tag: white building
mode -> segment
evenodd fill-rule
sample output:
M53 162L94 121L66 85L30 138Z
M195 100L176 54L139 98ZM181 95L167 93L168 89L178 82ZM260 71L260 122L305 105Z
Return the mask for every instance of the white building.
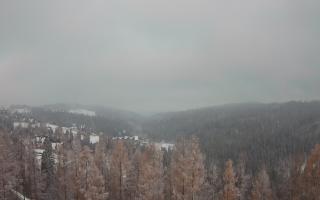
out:
M50 129L55 133L56 130L59 126L52 124L48 123L47 122L45 126L49 129Z
M138 141L139 139L139 137L137 136L115 136L117 137L113 137L112 140L123 140L121 139L126 140L131 140Z
M46 138L45 136L36 136L35 140L36 138L36 143L43 144Z
M58 150L58 148L64 143L51 143L53 151L54 150Z
M27 122L14 122L13 125L14 129L21 128L28 128L29 127L29 123Z
M61 127L62 133L65 134L68 132L70 133L71 132L71 128L65 127Z
M160 150L164 150L169 151L167 150L172 150L174 146L174 144L170 143L161 142L159 143L154 143L155 147Z
M131 137L134 139L132 140L138 141L140 139L138 138L140 137L136 136Z
M95 134L91 134L89 137L89 142L92 144L98 143L99 141L99 136Z
M71 126L73 127L61 127L62 133L65 134L68 132L72 134L73 134L73 136L77 135L79 130L78 129L76 126Z
M36 164L37 163L39 167L41 167L41 163L42 155L44 151L44 149L34 149L35 156L36 160Z
M41 123L40 122L36 122L30 125L32 126L30 127L35 128L40 128L41 127Z

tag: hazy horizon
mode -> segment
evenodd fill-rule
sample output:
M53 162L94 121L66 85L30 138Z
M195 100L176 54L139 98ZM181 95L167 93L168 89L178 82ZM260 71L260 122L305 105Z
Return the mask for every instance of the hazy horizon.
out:
M112 0L107 1L97 0L87 1L77 0L48 2L37 0L24 1L14 0L2 0L0 4L0 104L6 105L17 104L38 105L53 104L61 102L89 105L100 105L142 113L176 111L241 102L283 102L295 100L307 101L320 99L320 24L320 1L272 0L266 1L254 0L232 1L204 0L154 0L120 1Z
M195 110L210 108L239 105L239 106L244 105L250 105L259 104L263 105L280 104L293 103L291 102L305 103L320 102L320 99L315 99L306 101L302 100L291 100L287 101L269 102L248 101L244 102L233 102L221 104L213 104L204 106L196 107L192 107L183 109L173 110L150 110L146 111L136 110L132 110L119 107L112 107L107 105L95 104L82 104L69 102L65 103L59 102L60 103L44 104L11 104L3 105L5 104L0 104L0 108L1 106L10 107L12 106L21 107L25 106L30 107L37 107L58 106L71 106L73 110L74 109L89 109L86 107L92 107L90 108L98 107L102 107L108 109L112 109L120 111L129 112L130 112L144 116L148 116L156 114L175 112L179 112Z

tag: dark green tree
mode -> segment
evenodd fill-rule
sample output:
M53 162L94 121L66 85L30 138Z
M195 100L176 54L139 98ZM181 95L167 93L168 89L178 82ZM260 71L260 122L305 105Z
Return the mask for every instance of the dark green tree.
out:
M41 174L44 178L45 181L44 192L45 199L55 199L56 194L55 191L54 186L55 182L54 177L54 170L55 164L53 151L51 142L49 138L46 138L44 142L44 151L42 155L41 166Z

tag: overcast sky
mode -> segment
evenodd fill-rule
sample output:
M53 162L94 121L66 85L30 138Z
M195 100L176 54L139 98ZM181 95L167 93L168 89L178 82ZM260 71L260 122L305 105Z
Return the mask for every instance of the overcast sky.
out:
M36 0L0 0L0 104L29 104L34 105L56 103L96 104L142 112L178 110L228 103L252 101L267 102L294 100L307 100L320 99L320 0L56 0L52 1Z

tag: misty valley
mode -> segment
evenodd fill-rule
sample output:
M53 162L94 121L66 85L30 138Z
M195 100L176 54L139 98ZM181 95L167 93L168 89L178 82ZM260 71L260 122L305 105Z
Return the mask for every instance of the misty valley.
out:
M275 199L317 199L319 195L318 184L320 180L320 101L311 102L294 102L265 104L255 103L233 104L176 112L169 112L145 116L132 112L96 106L58 104L35 107L27 106L17 106L1 107L0 112L0 158L1 162L0 191L1 199L113 199L117 200L136 199L205 199L221 199L225 200L238 199L268 200Z
M0 0L0 200L320 200L320 0L52 0Z

